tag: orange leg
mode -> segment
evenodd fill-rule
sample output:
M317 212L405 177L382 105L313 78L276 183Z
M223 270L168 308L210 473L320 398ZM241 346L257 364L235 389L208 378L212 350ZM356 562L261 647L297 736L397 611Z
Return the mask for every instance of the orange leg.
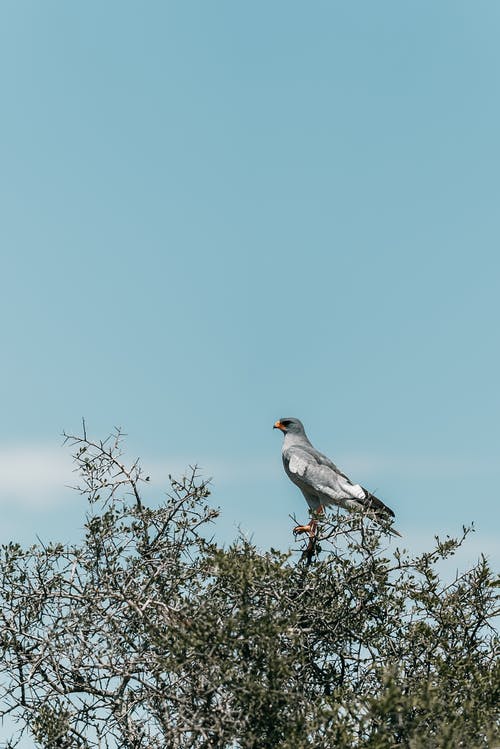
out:
M313 517L308 524L296 526L293 531L294 535L301 533L307 533L310 538L314 538L316 534L318 524L317 520ZM321 514L325 511L321 505L315 512L314 510L314 515Z
M309 537L307 548L302 551L302 558L306 560L306 565L310 565L315 554L318 554L321 550L318 541L319 526L318 523L318 516L324 512L322 505L315 511L311 512L312 516L310 522L306 525L297 526L294 530L294 534L303 533L307 533Z
M306 525L302 525L296 526L293 530L293 534L307 533L310 537L314 537L317 526L317 521L313 519Z

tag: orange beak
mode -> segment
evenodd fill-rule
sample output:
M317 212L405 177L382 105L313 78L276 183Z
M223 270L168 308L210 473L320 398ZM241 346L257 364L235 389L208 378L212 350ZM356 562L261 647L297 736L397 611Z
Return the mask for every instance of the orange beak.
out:
M273 427L274 428L276 428L284 432L285 430L285 429L279 420L277 421L276 421Z

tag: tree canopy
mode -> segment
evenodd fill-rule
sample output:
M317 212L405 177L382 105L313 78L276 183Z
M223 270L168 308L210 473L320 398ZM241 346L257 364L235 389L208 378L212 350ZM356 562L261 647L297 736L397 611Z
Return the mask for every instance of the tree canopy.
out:
M498 638L493 625L498 612L498 582L484 557L451 582L441 580L438 564L465 543L470 530L466 528L460 538L437 539L432 550L415 557L388 540L384 530L360 515L333 515L321 523L321 551L310 561L273 549L261 551L243 537L224 547L213 539L218 512L210 503L210 487L193 469L184 477L172 480L168 494L152 507L144 501L145 477L138 461L128 466L123 459L120 431L101 442L83 435L66 436L74 451L80 491L87 502L84 539L75 546L56 542L23 548L13 542L1 548L0 714L16 721L18 729L9 742L12 747L26 734L40 747L126 747L132 749L188 748L295 749L303 747L346 749L441 749L493 747L500 742Z

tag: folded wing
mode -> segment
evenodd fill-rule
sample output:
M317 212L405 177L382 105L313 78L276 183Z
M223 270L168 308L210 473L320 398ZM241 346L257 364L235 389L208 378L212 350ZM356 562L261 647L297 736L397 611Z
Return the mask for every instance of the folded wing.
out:
M283 458L285 469L291 480L300 487L310 505L315 498L319 504L335 504L350 510L355 509L362 509L369 510L376 516L383 517L394 516L394 512L380 500L361 486L354 483L344 474L326 457L311 447L294 445L283 453Z

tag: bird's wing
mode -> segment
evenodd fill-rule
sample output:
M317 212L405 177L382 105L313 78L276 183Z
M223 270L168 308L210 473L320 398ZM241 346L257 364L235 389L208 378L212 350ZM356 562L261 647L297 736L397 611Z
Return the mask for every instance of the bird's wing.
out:
M288 455L288 467L290 472L295 475L302 478L306 476L307 471L311 466L311 459L302 448L291 448L287 451Z
M284 454L285 465L290 476L301 488L323 497L326 501L335 502L352 499L361 501L365 496L365 491L358 485L354 485L344 475L328 465L322 464L311 450L307 450L300 446L295 445L287 449Z
M312 446L312 445L308 444L303 446L304 451L306 451L309 455L315 459L318 464L329 467L331 469L340 476L352 484L350 480L336 465L331 459L317 450Z
M347 476L338 469L332 461L309 445L301 446L294 445L287 449L283 455L291 479L305 492L316 494L326 503L336 503L351 509L355 506L369 510L376 514L394 516L393 512L380 500L358 484L354 484Z

